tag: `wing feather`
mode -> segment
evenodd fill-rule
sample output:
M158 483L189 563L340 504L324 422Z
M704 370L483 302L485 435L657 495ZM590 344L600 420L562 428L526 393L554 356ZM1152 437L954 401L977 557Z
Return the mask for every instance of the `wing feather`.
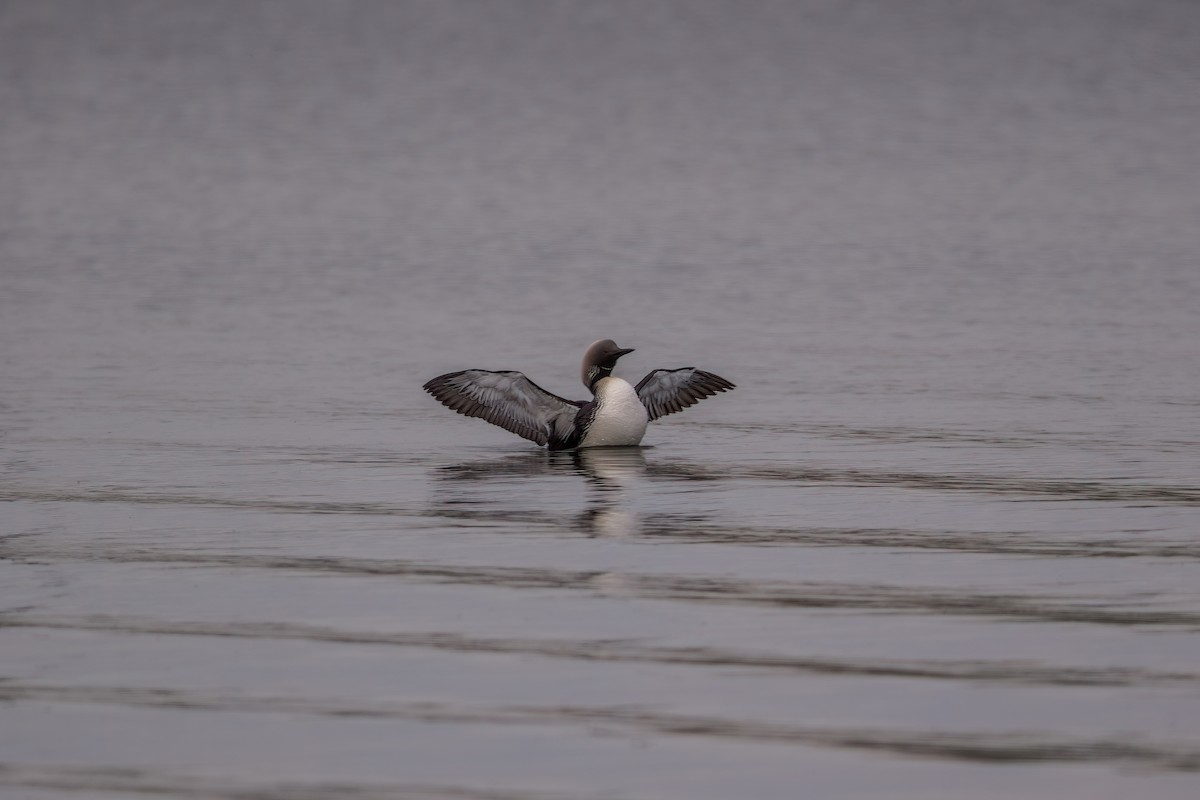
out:
M671 370L660 369L652 371L643 378L636 387L636 392L649 413L650 420L655 420L665 415L678 412L716 393L734 389L735 385L729 381L710 372L689 367Z
M573 429L575 417L583 403L565 399L543 389L520 372L472 369L444 374L425 383L423 388L439 401L459 414L483 419L540 445L567 438Z

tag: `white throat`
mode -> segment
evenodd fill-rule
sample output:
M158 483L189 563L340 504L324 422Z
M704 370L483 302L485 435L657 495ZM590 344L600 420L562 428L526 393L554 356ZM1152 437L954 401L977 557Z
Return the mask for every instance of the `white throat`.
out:
M639 444L643 437L649 420L647 412L633 386L623 379L609 376L601 379L593 386L597 408L593 420L579 447L612 446L631 446Z

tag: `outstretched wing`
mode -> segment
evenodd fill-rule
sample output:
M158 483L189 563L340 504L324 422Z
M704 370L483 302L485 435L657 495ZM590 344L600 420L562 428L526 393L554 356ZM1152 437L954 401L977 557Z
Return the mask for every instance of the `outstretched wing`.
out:
M483 419L540 445L568 438L573 430L575 417L583 403L564 399L539 387L520 372L472 369L445 374L428 381L423 388L445 405L458 413Z
M735 388L733 383L712 373L690 367L672 370L654 370L644 377L636 387L636 392L649 413L650 421L666 415L677 412L717 393Z

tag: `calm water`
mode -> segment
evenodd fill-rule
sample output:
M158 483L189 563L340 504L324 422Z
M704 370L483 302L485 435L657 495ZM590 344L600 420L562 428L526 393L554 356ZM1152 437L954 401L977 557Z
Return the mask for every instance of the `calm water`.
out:
M0 797L540 799L1194 798L1200 790L1200 48L1200 4L1167 0L911 3L28 2L0 4ZM451 414L420 391L422 381L453 368L521 369L552 392L582 398L577 362L588 342L607 336L636 349L618 371L633 380L655 367L703 366L740 387L651 426L645 448L548 454L499 429Z

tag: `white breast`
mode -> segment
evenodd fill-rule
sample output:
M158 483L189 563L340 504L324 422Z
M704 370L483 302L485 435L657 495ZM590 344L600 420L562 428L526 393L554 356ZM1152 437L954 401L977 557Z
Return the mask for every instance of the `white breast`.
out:
M607 376L596 383L595 392L598 407L591 425L580 444L581 447L609 446L630 446L639 444L643 437L648 423L648 413L633 387L623 379Z

